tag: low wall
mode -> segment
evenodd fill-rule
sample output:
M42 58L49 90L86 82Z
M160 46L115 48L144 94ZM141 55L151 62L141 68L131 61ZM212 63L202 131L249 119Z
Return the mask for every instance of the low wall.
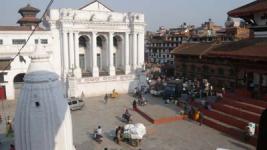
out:
M86 97L100 96L103 95L107 93L111 93L113 89L117 89L115 90L120 94L124 93L128 93L133 92L134 88L138 85L139 81L136 77L135 75L122 75L118 76L112 76L94 77L82 78L77 80L77 85L75 89L75 94L77 97L81 96L82 92Z

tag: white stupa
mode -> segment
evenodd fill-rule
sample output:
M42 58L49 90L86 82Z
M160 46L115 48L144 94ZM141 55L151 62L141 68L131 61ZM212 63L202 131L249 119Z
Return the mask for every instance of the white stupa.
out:
M70 110L66 100L63 95L63 92L61 84L56 73L54 73L50 63L49 62L49 56L41 50L38 50L32 55L31 60L32 60L27 73L24 78L24 85L22 89L16 110L15 119L15 144L16 150L75 150L73 145L72 124Z

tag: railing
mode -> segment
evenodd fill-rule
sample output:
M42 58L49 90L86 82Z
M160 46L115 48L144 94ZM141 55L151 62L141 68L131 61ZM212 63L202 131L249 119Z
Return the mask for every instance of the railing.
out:
M20 48L21 50L22 45L0 45L0 55L10 55L15 54L17 53ZM26 45L24 49L23 49L21 53L23 54L24 53L31 53L35 51L36 47L35 45ZM41 49L45 49L47 52L51 52L53 49L51 45L42 45L45 47Z

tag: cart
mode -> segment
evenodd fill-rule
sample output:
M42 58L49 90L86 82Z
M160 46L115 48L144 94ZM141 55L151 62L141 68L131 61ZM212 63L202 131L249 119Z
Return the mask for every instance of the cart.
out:
M146 129L144 125L142 123L139 123L135 124L128 124L124 126L123 136L122 134L123 141L126 141L131 145L135 147L139 146L140 143L143 138L143 137L146 133Z

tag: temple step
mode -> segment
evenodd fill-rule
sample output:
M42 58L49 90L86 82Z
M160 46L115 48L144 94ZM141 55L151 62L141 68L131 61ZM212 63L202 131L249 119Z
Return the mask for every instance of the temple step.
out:
M209 117L205 117L204 121L202 122L206 125L219 131L229 135L234 138L238 140L242 140L243 141L244 134L243 130L241 130L237 128L224 123ZM253 137L246 142L250 144L256 146L257 140L257 139L255 136Z
M255 113L252 113L246 110L235 107L221 103L214 104L212 108L225 113L231 115L236 116L245 120L250 121L248 122L253 122L258 123L260 118L260 115Z
M254 105L249 104L235 100L226 98L223 99L225 100L221 101L225 104L238 108L246 110L254 113L261 114L263 112L264 108L260 107L258 107Z
M216 111L212 110L214 111L203 110L204 115L219 121L223 123L227 124L240 129L242 130L246 127L248 123L239 119L235 118L235 116L229 116L223 113L223 112Z

